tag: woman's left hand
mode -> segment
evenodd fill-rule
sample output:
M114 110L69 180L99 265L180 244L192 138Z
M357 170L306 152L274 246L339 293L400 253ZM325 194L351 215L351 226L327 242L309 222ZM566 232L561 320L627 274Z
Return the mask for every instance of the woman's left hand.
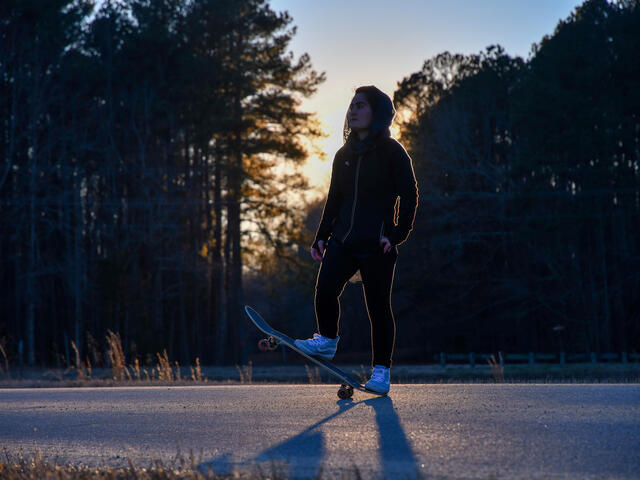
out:
M384 248L383 247L383 252L386 253L392 248L392 246L389 239L387 237L383 236L380 239L380 243Z

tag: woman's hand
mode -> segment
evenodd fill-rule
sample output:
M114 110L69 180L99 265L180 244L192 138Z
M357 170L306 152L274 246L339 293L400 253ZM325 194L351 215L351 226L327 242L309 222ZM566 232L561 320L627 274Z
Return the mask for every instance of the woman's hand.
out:
M380 239L380 244L384 247L383 250L384 253L387 253L392 247L390 240L387 237L383 236Z
M311 255L313 259L318 261L322 261L324 252L324 240L320 240L317 242L318 248L319 249L313 248L311 250Z

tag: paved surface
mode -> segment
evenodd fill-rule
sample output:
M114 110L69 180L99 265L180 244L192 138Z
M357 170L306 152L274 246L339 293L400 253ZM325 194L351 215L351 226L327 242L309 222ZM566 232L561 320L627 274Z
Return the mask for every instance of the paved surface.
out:
M262 465L268 472L272 464L294 477L314 476L322 466L325 475L340 474L356 464L363 477L414 478L419 471L422 478L472 479L636 479L640 478L640 384L429 384L425 385L393 385L390 397L372 397L356 391L353 400L339 401L336 395L337 388L330 385L272 385L173 387L52 389L0 389L0 448L28 454L39 448L47 459L97 465L125 465L128 457L145 468L155 458L170 462L179 451L187 455L192 448L200 467L212 467L219 472Z

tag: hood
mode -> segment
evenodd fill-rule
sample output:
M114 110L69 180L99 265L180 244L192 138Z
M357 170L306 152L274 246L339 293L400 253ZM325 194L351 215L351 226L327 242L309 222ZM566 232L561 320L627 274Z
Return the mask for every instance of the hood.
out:
M343 141L354 153L362 153L373 148L379 139L391 136L390 128L396 113L390 97L376 87L372 85L360 87L356 89L356 93L364 93L373 109L373 113L368 136L364 140L360 140L357 136L356 132L352 132L348 125L348 110L345 116L343 131Z

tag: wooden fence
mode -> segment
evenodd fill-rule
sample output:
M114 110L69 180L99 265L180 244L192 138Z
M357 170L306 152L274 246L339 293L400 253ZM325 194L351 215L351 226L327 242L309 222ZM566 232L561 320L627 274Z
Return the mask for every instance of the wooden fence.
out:
M558 363L563 366L566 363L582 363L617 362L626 363L631 362L640 361L640 353L629 353L625 352L617 353L604 353L596 354L595 352L585 353L567 353L563 352L555 353L539 353L529 352L528 354L506 353L500 351L497 356L490 354L480 354L471 352L466 354L450 354L443 352L434 355L434 360L439 361L443 367L448 363L464 363L469 364L472 368L477 362L488 363L492 356L495 362L501 365L508 363L527 363L531 366L537 362L552 363Z

